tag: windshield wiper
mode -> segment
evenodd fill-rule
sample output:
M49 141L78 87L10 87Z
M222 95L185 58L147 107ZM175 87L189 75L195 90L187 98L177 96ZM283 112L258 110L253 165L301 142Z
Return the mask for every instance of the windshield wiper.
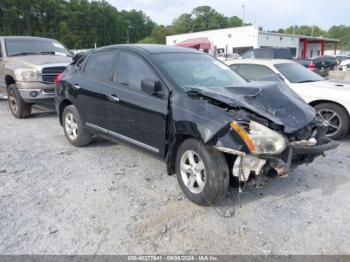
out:
M16 53L9 55L12 56L19 56L30 55L34 55L37 53L31 52L19 52L21 53Z
M189 95L199 95L197 94L201 95L202 94L201 90L197 89L199 88L189 87L187 85L186 89L187 87L186 93Z
M40 54L44 55L48 54L55 55L55 52L53 51L46 51L42 52L39 52L35 54L39 54L42 55Z
M304 80L296 82L297 83L305 83L312 82L316 82L316 80Z
M17 56L32 55L54 55L57 53L54 51L45 51L41 52L24 52L16 53L9 56Z

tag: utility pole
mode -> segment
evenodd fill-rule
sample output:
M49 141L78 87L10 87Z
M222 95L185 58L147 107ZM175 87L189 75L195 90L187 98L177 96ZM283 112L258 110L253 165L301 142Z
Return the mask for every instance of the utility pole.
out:
M130 35L129 30L131 29L131 25L129 24L127 28L127 44L131 43L130 42Z
M242 21L242 25L244 28L245 24L245 4L241 5L243 13Z

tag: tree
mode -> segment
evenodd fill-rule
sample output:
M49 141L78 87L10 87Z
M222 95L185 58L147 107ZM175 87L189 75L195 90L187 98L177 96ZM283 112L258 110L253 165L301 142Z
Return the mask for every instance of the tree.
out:
M200 6L194 9L193 8L192 15L193 23L192 27L193 31L201 31L205 30L223 28L227 27L227 18L225 17L214 9L208 6Z
M98 46L121 43L125 43L127 39L127 34L129 30L131 42L136 42L151 34L156 24L147 16L143 12L135 10L127 11L119 11L105 0L42 0L0 0L0 35L27 35L48 37L58 39L64 43L69 48L92 48L96 42Z
M327 37L332 38L340 39L339 47L342 49L346 50L350 50L350 26L340 25L336 26L334 26L329 29L327 35Z
M242 26L243 21L239 17L235 16L228 18L228 27L238 27Z
M317 26L312 26L303 25L299 26L291 26L285 29L279 29L278 31L279 33L292 34L302 35L313 36L325 36L326 34L327 33Z
M151 34L151 36L147 36L138 42L140 43L159 44L165 44L166 40L167 31L167 27L161 26L156 26L153 30Z
M180 15L178 18L174 19L174 20L171 26L172 30L174 34L181 34L191 32L193 27L193 22L192 15L187 13Z

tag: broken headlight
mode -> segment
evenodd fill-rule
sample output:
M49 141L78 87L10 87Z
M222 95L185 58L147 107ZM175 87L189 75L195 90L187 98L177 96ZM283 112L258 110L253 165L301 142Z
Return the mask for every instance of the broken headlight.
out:
M233 121L230 125L232 129L236 131L241 137L245 142L247 146L252 154L263 155L274 155L282 153L286 147L286 143L285 138L276 132L265 126L259 123L254 121L246 122L237 122Z

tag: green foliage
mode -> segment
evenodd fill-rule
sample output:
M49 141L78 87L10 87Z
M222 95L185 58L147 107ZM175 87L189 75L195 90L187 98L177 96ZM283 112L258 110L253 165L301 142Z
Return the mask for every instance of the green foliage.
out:
M230 17L226 17L212 8L208 6L201 6L194 8L190 14L185 13L181 15L173 21L172 25L168 29L170 34L182 34L184 33L201 31L217 29L231 27L235 27L242 26L242 20L236 16Z
M340 45L339 47L344 50L350 50L350 26L340 25L338 26L334 26L329 29L327 35L327 37L332 38L340 39Z
M181 34L191 32L193 27L193 22L192 15L186 13L181 15L173 21L171 28L172 28L174 34Z
M151 34L155 26L154 22L142 12L134 10L130 11L119 11L114 7L104 0L95 1L81 0L0 0L0 35L28 35L49 37L57 39L64 43L68 48L89 48L94 47L95 43L99 46L122 43L127 42L127 35L129 34L130 43L136 42Z
M279 29L278 31L279 33L292 34L300 35L315 36L324 36L328 33L317 26L313 25L315 26L300 25L302 26L291 26L285 29Z

